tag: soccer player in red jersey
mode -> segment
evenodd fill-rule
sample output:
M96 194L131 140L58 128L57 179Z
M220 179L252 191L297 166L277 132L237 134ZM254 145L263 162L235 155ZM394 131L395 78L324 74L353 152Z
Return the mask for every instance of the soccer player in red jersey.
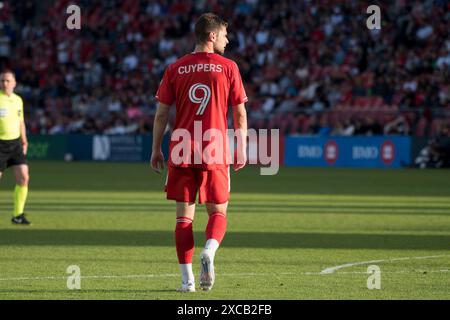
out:
M230 188L229 161L226 160L229 155L227 132L227 112L230 105L232 111L235 134L238 140L237 157L234 161L234 171L244 168L246 161L246 152L247 120L245 105L247 98L237 64L222 56L228 43L227 34L227 22L215 14L205 13L199 17L195 25L196 46L194 52L186 55L167 67L156 95L159 103L154 122L151 167L159 174L164 167L164 158L161 148L164 132L168 122L170 106L175 103L176 109L175 123L169 147L168 172L166 184L167 199L176 200L176 217L175 240L178 259L182 276L182 285L179 291L186 292L195 292L195 283L192 267L192 259L194 251L194 241L192 227L194 218L197 193L199 194L198 204L205 203L209 218L206 228L206 244L200 255L201 268L200 279L200 288L206 291L211 289L215 281L214 264L215 254L225 234L227 221L226 217ZM189 146L180 153L180 145L185 146ZM204 155L210 150L210 157ZM209 148L213 145L217 148Z

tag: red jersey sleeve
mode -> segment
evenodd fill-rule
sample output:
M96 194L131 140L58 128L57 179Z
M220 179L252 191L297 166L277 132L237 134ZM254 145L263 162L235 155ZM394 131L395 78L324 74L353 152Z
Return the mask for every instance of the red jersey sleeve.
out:
M171 83L169 66L167 67L164 74L163 78L160 83L160 85L156 94L156 99L160 102L167 105L172 105L175 99L173 84Z
M245 102L248 100L244 87L240 73L238 67L236 63L232 63L231 85L230 86L230 96L229 94L231 106L236 106Z

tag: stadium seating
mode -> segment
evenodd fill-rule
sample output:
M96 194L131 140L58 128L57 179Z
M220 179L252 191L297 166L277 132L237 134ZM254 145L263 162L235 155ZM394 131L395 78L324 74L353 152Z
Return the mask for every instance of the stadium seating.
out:
M229 43L225 55L238 62L249 97L249 121L251 125L267 125L298 133L314 132L310 126L321 126L309 117L315 114L340 112L345 117L360 117L369 114L383 127L391 116L405 109L450 109L450 99L445 79L449 78L450 43L448 39L446 16L449 6L445 1L397 2L382 5L383 17L383 32L365 31L364 3L356 1L340 2L325 1L317 3L304 0L293 3L287 0L265 2L254 0L238 6L233 0L226 9L217 1L187 2L181 0L169 1L126 0L94 1L80 1L83 17L81 30L69 30L64 27L68 16L65 11L71 0L44 1L37 6L31 1L5 2L0 11L2 41L0 45L0 67L13 68L21 84L16 90L25 98L29 130L33 133L71 132L98 133L113 132L118 119L135 134L151 133L153 116L157 105L154 95L166 66L181 56L192 51L194 40L191 27L196 18L205 11L219 12L229 23ZM288 112L302 116L299 121L286 124L276 114L284 111L281 107L285 99L292 99L295 109ZM424 120L417 117L409 119L417 129L413 133L425 135ZM432 34L425 38L415 30L423 26L432 26ZM270 96L276 103L270 110L261 110L262 102ZM433 117L443 117L442 113L433 112ZM434 135L436 126L432 125L429 133ZM321 19L314 19L316 12L320 12Z

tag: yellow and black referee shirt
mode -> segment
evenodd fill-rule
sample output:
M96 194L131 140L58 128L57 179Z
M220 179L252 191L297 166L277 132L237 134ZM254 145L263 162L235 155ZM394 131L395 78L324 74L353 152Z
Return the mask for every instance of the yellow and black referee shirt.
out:
M17 95L13 93L8 97L4 92L0 90L0 140L12 140L17 139L21 136L20 129L20 123L24 120L23 111L23 102L22 98Z

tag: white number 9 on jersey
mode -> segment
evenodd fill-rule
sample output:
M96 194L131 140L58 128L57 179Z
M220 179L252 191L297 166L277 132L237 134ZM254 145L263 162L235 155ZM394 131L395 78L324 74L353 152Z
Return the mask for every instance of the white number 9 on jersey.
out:
M193 85L192 85L189 90L189 98L192 102L196 104L200 104L200 105L197 111L196 115L202 115L204 112L209 101L211 97L211 90L208 86L203 84L198 83ZM198 98L196 94L199 91L203 91L203 96L202 98Z

